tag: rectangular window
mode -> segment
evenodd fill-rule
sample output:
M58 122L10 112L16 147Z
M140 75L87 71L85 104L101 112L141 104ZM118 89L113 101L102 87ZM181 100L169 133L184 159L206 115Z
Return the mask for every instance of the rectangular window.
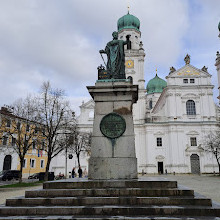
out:
M8 137L7 136L3 136L3 145L7 145Z
M188 79L183 79L183 83L188 83Z
M39 131L38 127L35 127L35 133L38 133L38 129Z
M24 159L23 164L23 168L26 168L26 159Z
M190 79L190 83L195 83L195 79Z
M40 163L40 168L44 168L44 160L41 160Z
M158 147L162 146L162 138L157 138L157 146L160 146Z
M34 159L30 159L30 167L33 168L35 167L35 160Z
M26 132L29 132L30 128L30 125L26 125Z
M6 122L6 127L10 127L11 125L11 120L8 119Z
M42 143L42 148L40 149L44 150L45 146L45 142L43 140Z
M32 148L35 149L36 149L36 140L33 140L32 144Z
M16 142L16 138L12 137L12 146L15 146Z
M196 137L191 137L190 140L191 146L197 146L197 142Z

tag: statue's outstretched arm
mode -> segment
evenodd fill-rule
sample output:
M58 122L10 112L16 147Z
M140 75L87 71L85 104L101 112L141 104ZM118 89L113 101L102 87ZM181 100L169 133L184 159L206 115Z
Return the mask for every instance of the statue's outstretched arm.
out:
M102 53L106 53L106 51L104 50L99 50L100 55Z

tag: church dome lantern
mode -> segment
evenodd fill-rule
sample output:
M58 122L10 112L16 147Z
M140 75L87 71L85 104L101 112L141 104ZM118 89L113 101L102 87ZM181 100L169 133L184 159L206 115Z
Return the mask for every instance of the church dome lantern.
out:
M163 89L167 86L167 82L159 77L158 77L156 73L156 76L148 82L147 86L146 90L147 88L147 92L148 94L157 93L162 93Z
M118 23L117 21L118 31L120 31L124 29L134 29L138 31L141 31L139 30L140 28L140 20L136 17L130 14L129 15L129 11L128 14L123 16L124 17L119 18Z

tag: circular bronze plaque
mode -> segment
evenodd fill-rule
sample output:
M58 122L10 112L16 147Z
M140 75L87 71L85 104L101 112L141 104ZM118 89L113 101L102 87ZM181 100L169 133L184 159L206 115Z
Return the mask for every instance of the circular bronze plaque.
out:
M100 129L103 135L107 137L112 139L120 137L125 131L126 129L126 123L124 118L120 115L116 113L110 113L106 115L102 118L100 125Z

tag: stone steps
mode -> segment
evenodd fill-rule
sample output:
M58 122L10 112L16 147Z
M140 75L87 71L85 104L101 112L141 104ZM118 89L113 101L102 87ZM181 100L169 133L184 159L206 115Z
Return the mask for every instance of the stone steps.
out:
M169 188L177 188L177 182L175 181L146 181L130 180L132 181L124 180L110 180L102 181L104 180L98 181L85 181L75 182L77 181L72 182L68 182L64 180L62 181L49 181L43 184L43 188L46 189L85 189L112 188L148 188L153 189L157 188L162 189Z
M48 207L44 206L24 207L13 207L7 206L0 209L0 216L17 216L22 215L26 216L35 215L59 215L63 216L68 215L74 215L91 216L95 215L106 216L114 215L125 216L147 215L158 216L207 216L220 217L220 209L210 208L211 207L197 206L192 207L190 206L109 206L106 205L102 206L76 206L72 207L60 206L56 206Z
M135 205L133 206L141 205L139 206L146 205L180 205L203 206L211 206L212 204L211 199L201 198L188 198L180 197L176 198L164 197L57 197L55 198L31 198L7 199L6 204L8 206L64 206L80 206L85 205L83 206L90 205Z
M194 191L177 187L176 181L126 181L96 181L80 180L80 182L66 181L54 181L44 183L43 190L26 191L25 197L21 197L12 199L7 199L6 206L0 206L0 219L75 219L82 220L121 219L142 220L140 219L169 220L177 220L182 219L186 220L211 219L219 219L220 215L220 206L216 205L213 207L210 199L194 197Z
M95 217L87 216L83 216L85 217L79 216L38 216L34 215L36 216L16 216L4 217L0 217L0 220L6 220L13 219L11 220L17 219L15 220L32 219L38 220L49 219L53 220L61 219L65 219L84 220L123 220L121 219L126 220L220 220L220 218L216 217L209 217L195 216L184 218L186 217L176 217L168 216L164 217L156 216L158 217L152 216L93 216Z
M48 189L44 190L26 191L25 193L25 197L27 198L42 197L48 198L49 197L64 197L85 196L105 197L110 196L136 196L143 197L141 196L150 197L154 197L181 196L193 197L194 195L194 191L192 190L178 189L159 189L131 188L123 188L119 189L115 188L101 189L96 188L98 189Z

